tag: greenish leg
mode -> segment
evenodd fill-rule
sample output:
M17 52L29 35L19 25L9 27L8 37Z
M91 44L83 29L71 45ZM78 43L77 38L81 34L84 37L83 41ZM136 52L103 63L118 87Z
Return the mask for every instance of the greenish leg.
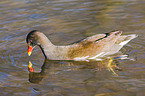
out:
M112 72L114 76L118 76L114 70L113 71L112 64L113 60L110 56L109 61L107 66L108 70Z

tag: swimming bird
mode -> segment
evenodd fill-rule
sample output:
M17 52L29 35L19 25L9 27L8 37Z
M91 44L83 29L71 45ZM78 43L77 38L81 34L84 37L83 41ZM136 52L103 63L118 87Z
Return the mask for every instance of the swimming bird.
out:
M26 38L26 41L28 45L28 55L30 56L31 54L33 49L37 46L39 46L43 53L46 59L55 60L71 60L82 61L94 59L101 58L105 56L108 56L116 53L126 44L131 40L138 36L134 34L128 35L121 35L122 33L122 31L117 30L110 32L107 33L94 35L83 39L83 40L78 41L72 44L64 46L59 46L52 44L52 42L47 38L45 34L41 32L36 30L31 30L33 31L29 32Z

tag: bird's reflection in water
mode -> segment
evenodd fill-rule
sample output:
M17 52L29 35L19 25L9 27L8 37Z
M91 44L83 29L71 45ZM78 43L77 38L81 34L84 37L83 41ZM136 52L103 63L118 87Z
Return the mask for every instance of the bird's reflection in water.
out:
M30 60L28 65L29 77L29 81L32 83L38 83L42 82L42 80L46 77L47 77L51 74L60 73L58 72L65 71L77 71L85 69L92 69L94 71L102 71L107 70L111 73L115 75L117 75L115 71L118 70L122 70L118 67L118 63L117 60L114 60L112 63L112 59L105 59L107 60L99 61L92 61L88 62L84 61L61 61L57 60L59 61L55 60L44 60L44 64L42 65L41 70L40 72L34 72L32 66L33 65Z

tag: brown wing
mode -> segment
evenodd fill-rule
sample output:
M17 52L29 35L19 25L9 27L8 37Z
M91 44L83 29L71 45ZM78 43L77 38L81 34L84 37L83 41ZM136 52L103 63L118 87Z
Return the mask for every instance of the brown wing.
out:
M106 36L106 34L99 34L95 35L88 37L87 38L82 40L82 42L85 41L89 42L93 42L97 40Z

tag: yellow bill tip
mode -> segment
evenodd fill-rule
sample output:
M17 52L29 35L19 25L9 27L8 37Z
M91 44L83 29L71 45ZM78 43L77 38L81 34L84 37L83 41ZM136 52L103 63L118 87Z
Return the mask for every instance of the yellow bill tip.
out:
M33 52L28 52L28 56L30 56L32 53Z

